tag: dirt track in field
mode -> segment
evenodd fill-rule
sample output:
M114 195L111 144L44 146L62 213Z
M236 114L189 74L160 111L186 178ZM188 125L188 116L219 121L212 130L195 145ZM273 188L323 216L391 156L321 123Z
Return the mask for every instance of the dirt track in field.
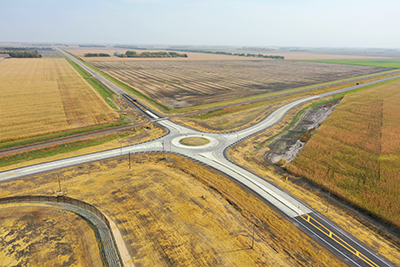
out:
M172 108L180 108L199 105L266 93L331 81L380 72L388 69L373 67L343 65L320 63L279 60L264 60L262 61L208 61L168 62L164 61L156 62L92 62L93 65L150 97Z

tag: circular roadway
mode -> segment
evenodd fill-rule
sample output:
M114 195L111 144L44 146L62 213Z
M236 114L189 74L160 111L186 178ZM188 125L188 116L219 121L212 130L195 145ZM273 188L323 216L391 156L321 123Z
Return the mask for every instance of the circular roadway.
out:
M188 149L201 149L212 148L218 146L219 142L216 138L210 136L206 136L197 134L186 134L188 135L184 135L176 137L171 140L172 145L173 145L176 147ZM191 138L189 137L195 137L204 138L210 141L210 142L204 145L196 146L191 146L185 145L180 143L180 140L187 138Z

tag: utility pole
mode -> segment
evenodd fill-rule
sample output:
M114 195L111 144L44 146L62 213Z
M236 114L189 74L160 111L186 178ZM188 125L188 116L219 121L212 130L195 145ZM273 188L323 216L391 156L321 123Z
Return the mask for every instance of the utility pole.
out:
M253 229L252 234L252 240L251 249L255 248L254 247L254 234L255 228L253 224L253 228L252 226Z
M58 180L59 188L59 192L61 192L61 187L60 178L58 174Z
M121 139L119 139L120 146L121 152L121 157L122 155L122 146Z
M326 206L326 213L328 213L329 204L328 206L329 203L330 197L330 191L328 187L327 186L329 184L325 183L322 185L326 186L328 192L328 198Z

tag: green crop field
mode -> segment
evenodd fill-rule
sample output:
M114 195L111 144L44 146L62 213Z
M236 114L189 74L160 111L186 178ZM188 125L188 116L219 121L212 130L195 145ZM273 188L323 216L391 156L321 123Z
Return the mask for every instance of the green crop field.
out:
M400 59L333 59L331 60L312 60L312 62L328 63L341 64L351 65L366 66L382 67L387 68L400 68Z

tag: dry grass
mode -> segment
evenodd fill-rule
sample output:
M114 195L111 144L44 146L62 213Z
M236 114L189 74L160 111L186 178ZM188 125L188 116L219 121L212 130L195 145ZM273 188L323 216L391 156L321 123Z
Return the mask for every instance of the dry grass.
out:
M79 216L73 213L48 207L33 206L27 207L19 206L4 207L8 205L0 206L0 266L103 266L102 261L100 256L96 238L93 230L86 221Z
M129 171L126 156L123 161L112 159L73 167L53 172L0 183L0 196L31 194L50 194L58 186L56 177L60 174L62 188L66 191L68 196L83 200L94 205L104 212L116 222L131 254L137 266L316 266L341 266L345 265L308 237L284 218L250 193L217 172L184 158L169 154L166 160L162 154L138 154L131 156L134 163ZM254 249L250 249L252 237L252 228L255 224L255 242Z
M295 178L295 183L292 183L292 177L289 177L289 181L286 181L286 175L276 171L275 168L267 164L263 157L268 148L268 139L282 131L286 125L288 125L296 113L302 107L297 107L288 113L282 121L274 126L238 144L228 151L228 155L233 161L270 182L289 192L302 201L306 203L314 209L322 213L341 227L352 234L357 238L391 261L395 264L400 265L400 253L399 240L387 233L383 235L381 230L371 225L371 223L349 211L340 207L333 205L331 198L323 196L318 188L310 187L301 180L303 179ZM325 212L329 206L329 213Z
M298 175L303 176L317 184L323 186L333 193L341 197L400 228L400 181L398 176L400 172L400 108L399 104L400 98L399 86L400 81L394 82L346 96L331 115L307 144L298 157L288 166L288 170Z
M86 126L112 122L118 120L118 114L112 110L94 89L86 83L82 77L62 58L42 59L10 59L0 64L0 115L1 119L0 124L0 142L30 137Z
M69 152L63 153L57 152L57 155L40 158L25 160L19 163L11 165L0 167L0 171L14 169L41 163L65 158L93 153L110 149L114 149L123 146L133 145L139 143L152 140L159 137L163 136L165 133L165 129L157 124L151 123L147 125L139 128L134 128L134 132L128 130L120 132L116 134L112 134L111 136L117 135L118 138L108 142L99 145L91 146ZM107 135L103 136L86 138L81 142L95 141L99 139L106 138L109 136ZM60 145L56 145L49 148L48 150L57 151ZM67 143L66 145L69 147L80 144L80 142ZM151 129L147 129L148 126ZM129 134L129 136L125 135ZM2 160L0 157L0 161ZM6 161L7 159L3 160Z
M179 143L184 144L182 145L193 146L201 146L209 143L210 141L210 140L205 138L199 137L188 137L180 140Z

